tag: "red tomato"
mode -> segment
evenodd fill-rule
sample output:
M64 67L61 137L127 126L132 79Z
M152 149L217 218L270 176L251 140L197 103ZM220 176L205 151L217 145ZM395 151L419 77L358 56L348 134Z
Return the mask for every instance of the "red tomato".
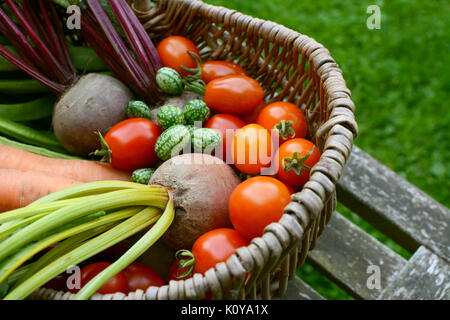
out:
M256 237L262 236L265 227L272 222L277 222L281 217L285 207L290 201L290 193L285 184L275 178L266 176L257 176L248 179L239 184L231 194L229 202L229 214L232 225L241 235L250 240Z
M127 281L129 290L131 293L139 289L146 291L147 288L151 286L157 286L157 287L165 285L165 282L162 278L156 271L145 265L141 263L137 262L133 262L127 267L123 271Z
M195 242L192 248L192 253L196 259L194 272L203 274L204 272L213 267L220 262L225 262L238 248L249 245L249 241L243 237L235 230L228 228L219 228L208 232L199 237Z
M155 152L155 144L162 131L157 125L148 119L140 118L132 118L120 122L111 128L107 133L104 138L111 152L111 165L118 169L132 171L136 169L150 167L156 164L159 160Z
M248 75L244 68L237 64L232 62L226 61L206 61L201 66L202 79L205 83L209 83L212 80L231 75L242 75L246 76Z
M128 287L127 280L123 272L119 272L102 286L97 292L101 294L109 294L119 292L126 294L128 293ZM86 266L81 269L81 287L83 287L93 278L98 274L112 264L108 262L96 262ZM75 289L70 290L75 293L80 290Z
M307 133L307 120L302 110L295 105L289 102L276 102L268 105L263 109L262 109L257 118L256 123L262 126L272 133L279 137L279 144L281 145L284 141L295 138L305 138ZM277 131L270 131L274 129Z
M181 68L181 66L188 68L195 68L197 65L196 61L187 53L189 52L193 52L200 56L200 54L196 46L192 41L187 38L180 36L169 36L161 41L156 48L161 60L162 64L175 70L184 76L188 75L189 73Z
M226 139L229 137L234 137L238 129L239 129L246 125L241 119L233 115L227 114L216 114L209 119L205 125L206 128L214 129L219 132L222 138L223 154L222 159L227 163L232 163L231 149L232 139Z
M310 168L318 162L320 158L320 154L318 149L311 141L301 138L289 140L283 143L278 150L275 156L276 161L278 161L278 171L277 175L279 179L285 183L295 187L303 186L310 178Z
M264 91L257 81L247 76L239 75L231 75L213 80L206 85L204 97L204 101L212 110L223 113L228 113L236 115L241 115L250 112L260 104L264 97Z
M257 118L262 109L267 106L266 102L263 100L254 110L241 116L241 119L245 121L247 124L256 123Z
M260 174L262 169L270 166L273 148L271 136L267 130L261 126L256 124L250 124L241 128L234 137L232 144L232 156L233 162L237 169L244 173L252 175L255 174Z

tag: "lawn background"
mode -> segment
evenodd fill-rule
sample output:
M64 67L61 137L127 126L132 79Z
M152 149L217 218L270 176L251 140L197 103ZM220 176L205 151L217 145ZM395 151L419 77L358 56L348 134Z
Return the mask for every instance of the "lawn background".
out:
M445 0L393 0L389 1L361 0L207 0L203 2L230 8L255 17L276 22L313 38L327 47L342 70L356 106L356 117L360 132L355 144L406 179L446 206L450 207L450 114L449 109L450 93L450 2ZM351 299L348 295L325 278L307 263L298 273L302 278L328 299ZM338 210L348 218L408 260L411 254L340 204ZM381 10L381 29L368 30L366 21L371 14L366 11L370 5L378 5Z

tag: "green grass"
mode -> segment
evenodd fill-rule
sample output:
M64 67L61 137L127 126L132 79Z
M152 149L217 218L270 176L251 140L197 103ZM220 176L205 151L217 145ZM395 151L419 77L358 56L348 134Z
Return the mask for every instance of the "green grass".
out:
M274 21L313 38L327 47L342 70L356 106L356 117L359 127L359 135L355 143L381 162L446 206L450 206L450 64L450 1L399 0L383 1L369 0L261 0L255 1L233 0L206 0L205 2L230 8L258 18ZM327 298L334 299L349 298L309 265L299 271L302 277ZM390 239L341 205L339 209L348 218L405 258L411 255ZM366 21L370 14L366 12L368 5L379 5L381 12L381 29L368 30Z

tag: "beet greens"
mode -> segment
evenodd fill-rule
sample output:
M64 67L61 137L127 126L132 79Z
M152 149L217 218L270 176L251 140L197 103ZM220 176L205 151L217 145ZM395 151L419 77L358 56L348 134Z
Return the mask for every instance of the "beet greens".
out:
M102 1L110 5L107 12L99 0L84 0L81 12L81 33L85 40L96 52L114 74L119 79L150 105L161 100L161 93L155 81L156 72L162 65L154 45L143 27L125 0ZM0 8L0 33L6 37L18 54L13 53L4 46L0 44L0 54L18 68L51 89L56 95L61 95L78 81L79 76L71 61L66 44L62 20L58 15L54 2L42 0L5 0L8 11ZM107 13L109 12L113 14L116 22L121 29L119 34Z

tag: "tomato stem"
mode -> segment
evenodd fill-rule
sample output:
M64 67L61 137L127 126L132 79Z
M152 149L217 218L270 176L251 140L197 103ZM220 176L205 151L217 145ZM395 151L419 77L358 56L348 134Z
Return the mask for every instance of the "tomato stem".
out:
M192 51L187 51L187 52L191 58L195 61L196 65L196 67L194 68L188 68L182 65L181 68L181 69L193 74L190 76L196 79L201 79L202 75L201 67L202 63L202 61L199 55L196 53Z
M111 163L112 159L112 152L108 144L105 140L103 136L100 131L95 132L98 136L100 141L101 147L102 148L91 153L91 155L98 156L102 156L102 159L99 161Z
M195 266L195 258L192 252L186 249L180 249L182 250L178 250L175 254L175 258L180 260L179 261L176 265L180 268L188 268L183 274L179 275L176 276L177 279L181 279L186 277L192 274L193 271Z
M193 74L187 76L183 78L184 89L198 94L204 96L206 84L202 79L202 73L201 69L202 61L200 57L197 53L190 51L187 52L190 56L196 63L196 68L188 68L184 66L181 66L181 69L188 72Z
M302 170L311 170L311 167L308 166L303 163L310 157L313 152L315 147L313 147L311 151L306 155L302 157L299 157L299 153L298 152L294 152L292 156L293 157L286 157L282 159L282 166L284 170L284 171L288 172L288 171L292 170L298 175L300 175Z
M287 140L289 138L294 138L295 136L295 132L293 128L292 127L293 122L290 120L281 120L280 122L273 127L273 129L277 131L279 136L281 136L283 140Z

